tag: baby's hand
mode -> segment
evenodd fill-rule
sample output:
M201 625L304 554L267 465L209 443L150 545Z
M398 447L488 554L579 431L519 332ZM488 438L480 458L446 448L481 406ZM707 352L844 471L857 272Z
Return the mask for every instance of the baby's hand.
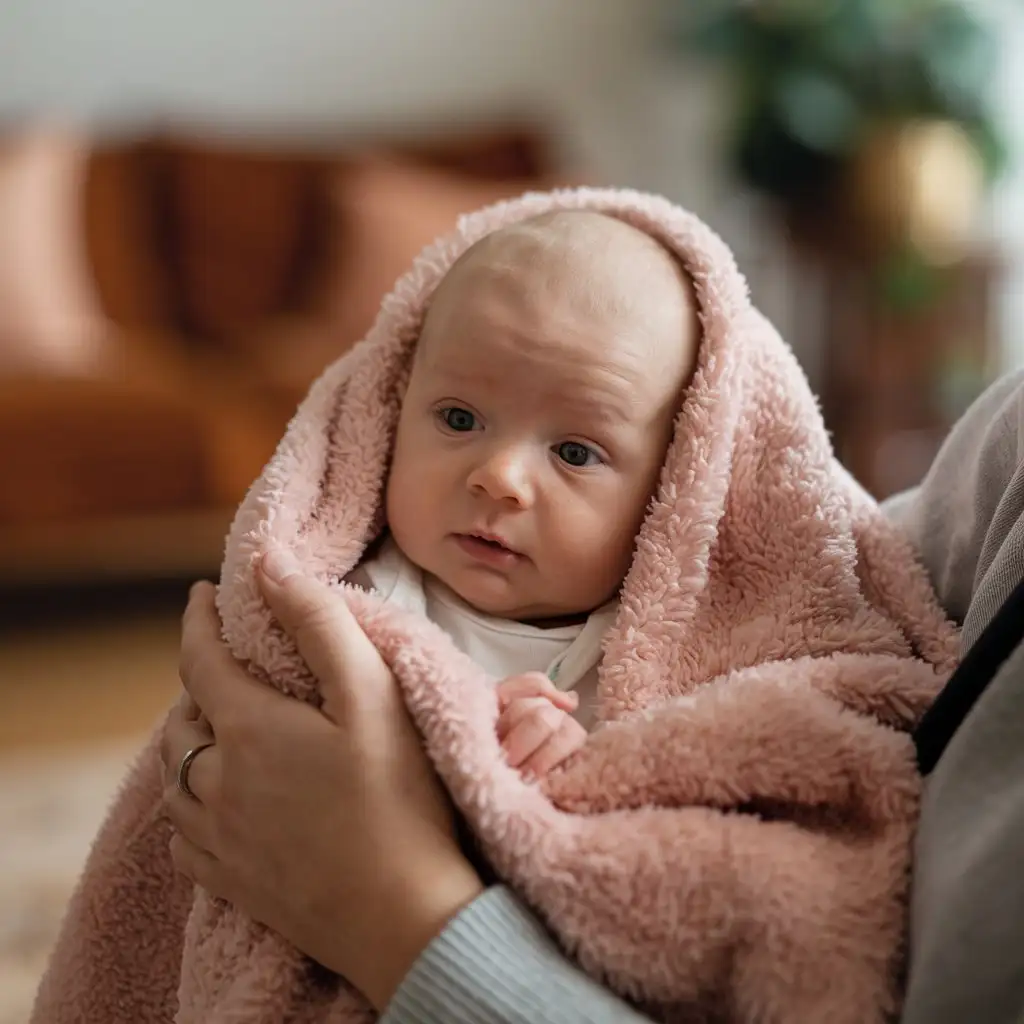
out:
M578 694L558 690L548 678L539 672L508 677L497 686L499 709L497 733L510 766L534 777L545 775L582 746L586 739L586 730L570 716L578 705Z

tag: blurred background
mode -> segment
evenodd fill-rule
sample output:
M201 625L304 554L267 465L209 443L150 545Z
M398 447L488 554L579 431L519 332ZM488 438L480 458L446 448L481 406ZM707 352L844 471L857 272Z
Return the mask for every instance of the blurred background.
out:
M189 580L215 576L231 512L265 462L312 378L365 332L383 295L420 247L451 227L459 213L527 189L577 183L628 185L660 192L705 217L734 248L757 302L792 344L819 395L841 459L880 498L918 481L952 421L993 376L1024 363L1024 138L1016 100L1024 88L1024 11L1015 0L517 0L291 0L225 0L155 5L119 0L7 0L0 8L0 862L0 1024L21 1022L80 861L129 756L175 695L178 621Z

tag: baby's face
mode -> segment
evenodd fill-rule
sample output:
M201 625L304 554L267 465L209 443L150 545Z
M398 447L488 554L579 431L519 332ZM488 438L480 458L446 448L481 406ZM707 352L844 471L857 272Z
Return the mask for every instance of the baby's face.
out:
M441 285L426 320L401 415L387 491L387 516L394 539L407 556L481 612L521 621L559 619L587 614L615 595L629 568L635 540L663 463L683 387L692 370L698 337L689 283L669 255L639 231L595 214L562 214L510 231L511 238L494 236L457 265Z

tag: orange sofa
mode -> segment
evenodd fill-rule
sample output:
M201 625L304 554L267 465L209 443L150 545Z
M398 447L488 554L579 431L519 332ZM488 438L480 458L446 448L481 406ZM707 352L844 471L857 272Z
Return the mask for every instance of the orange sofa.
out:
M324 365L359 339L370 325L381 297L419 248L453 225L457 214L498 198L560 182L540 133L515 127L402 145L363 142L339 151L284 149L244 142L163 136L109 144L84 144L52 129L0 139L0 246L25 257L0 264L0 586L37 582L180 576L215 571L230 514L266 461L308 385Z

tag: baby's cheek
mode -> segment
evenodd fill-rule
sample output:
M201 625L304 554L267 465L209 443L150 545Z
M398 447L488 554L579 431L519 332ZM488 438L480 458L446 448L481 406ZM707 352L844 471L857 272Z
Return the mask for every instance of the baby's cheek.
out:
M431 533L431 525L437 520L434 490L418 471L398 465L393 470L389 478L386 496L386 512L388 524L396 542L408 558L416 562L423 557L422 546Z

